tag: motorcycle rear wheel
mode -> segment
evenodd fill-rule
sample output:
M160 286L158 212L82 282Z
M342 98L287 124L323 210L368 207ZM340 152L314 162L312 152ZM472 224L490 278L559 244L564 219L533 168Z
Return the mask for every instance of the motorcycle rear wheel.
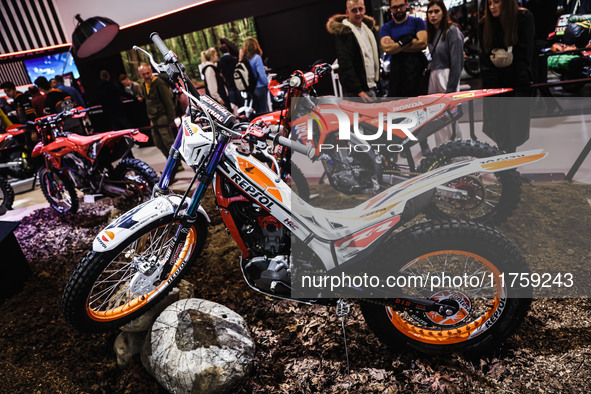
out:
M112 172L112 179L118 181L127 181L127 189L130 199L135 201L139 204L151 198L153 188L158 183L159 178L156 172L147 164L139 159L130 158L126 158L121 160Z
M470 220L492 225L504 222L516 208L521 196L521 179L519 173L514 169L495 173L483 173L472 174L452 181L445 185L450 188L463 190L467 192L467 197L462 200L444 196L438 190L425 212L429 219L449 219ZM479 141L458 140L449 142L436 148L421 161L418 172L426 172L451 163L468 159L489 157L505 153L498 148Z
M371 299L361 302L362 313L369 327L384 344L396 351L409 347L421 352L435 355L456 352L484 354L496 351L519 326L527 313L531 302L532 288L509 287L508 283L497 279L501 273L529 272L526 262L516 246L506 237L489 227L473 222L449 221L440 223L426 222L402 231L383 251L392 265L388 275L410 275L430 278L445 275L454 278L462 276L484 278L479 284L484 286L471 286L472 280L456 285L432 287L428 285L404 288L405 296L454 303L460 308L454 316L444 316L434 312L411 313L406 311L399 311Z
M0 215L4 213L1 212L11 209L14 202L14 191L12 187L8 181L0 176Z
M158 277L165 263L164 258L168 249L175 240L175 234L180 223L178 219L172 221L172 214L146 226L141 232L131 235L112 251L104 252L91 251L81 260L72 273L64 289L62 300L62 309L67 322L77 330L88 333L105 331L122 326L147 311L172 290L202 251L205 244L207 233L207 220L200 216L190 229L186 241L181 247L181 251L167 277L159 282ZM139 271L137 264L151 260L159 262L154 274L144 274Z
M61 213L70 213L75 214L79 207L79 199L74 185L66 174L55 171L50 171L43 167L38 170L38 177L42 192L52 208Z

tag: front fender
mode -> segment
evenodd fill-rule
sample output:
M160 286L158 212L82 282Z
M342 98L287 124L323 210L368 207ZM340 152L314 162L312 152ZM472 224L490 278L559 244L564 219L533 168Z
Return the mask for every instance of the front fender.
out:
M113 250L135 233L140 231L150 224L162 218L173 214L181 201L182 197L177 195L171 195L169 196L160 196L154 199L148 201L132 209L121 216L111 223L98 234L93 242L93 251L98 252L105 252ZM199 205L198 214L201 215L209 222L211 221L203 208ZM189 206L190 200L188 197L182 207Z

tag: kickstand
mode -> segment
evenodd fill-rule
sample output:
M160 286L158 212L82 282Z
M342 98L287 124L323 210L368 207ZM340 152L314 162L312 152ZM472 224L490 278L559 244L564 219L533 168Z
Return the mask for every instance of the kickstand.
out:
M337 316L341 318L341 323L343 332L345 351L346 359L347 375L349 383L349 392L352 385L351 383L350 368L348 352L347 340L345 328L345 322L350 312L351 308L350 303L342 299L338 299L336 307L336 312Z

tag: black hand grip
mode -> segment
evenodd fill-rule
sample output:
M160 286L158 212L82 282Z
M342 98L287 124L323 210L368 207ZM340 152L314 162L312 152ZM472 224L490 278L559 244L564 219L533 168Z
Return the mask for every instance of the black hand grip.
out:
M169 50L157 32L152 32L154 33L151 33L150 37L158 49L162 54L164 57L169 51Z
M309 147L302 144L296 141L293 141L287 138L280 136L276 136L276 142L292 150L303 154L309 158L313 158L315 154L315 151L313 147Z

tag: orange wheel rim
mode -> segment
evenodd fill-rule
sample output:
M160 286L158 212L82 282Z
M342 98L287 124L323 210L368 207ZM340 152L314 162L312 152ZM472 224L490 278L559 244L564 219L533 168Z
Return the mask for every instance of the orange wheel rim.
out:
M138 310L147 304L149 300L164 290L167 285L167 279L169 278L182 266L187 263L185 260L190 254L193 251L196 239L196 231L192 226L180 253L174 265L169 274L168 278L161 283L155 288L148 293L135 297L124 304L111 309L100 311L92 309L87 300L87 313L90 318L96 321L106 322L116 320L126 316Z
M424 343L440 345L453 344L465 341L471 338L476 331L480 329L483 333L487 328L485 325L498 309L503 297L504 290L500 285L498 281L494 281L495 297L491 299L492 305L488 306L485 313L469 323L464 325L447 329L443 325L438 329L418 327L408 320L403 317L402 313L395 311L390 307L386 307L386 312L392 324L402 333L410 338ZM463 251L451 250L444 250L423 255L413 260L414 261L451 253L472 258L479 262L484 266L488 268L495 278L499 278L501 272L489 261L475 254Z

